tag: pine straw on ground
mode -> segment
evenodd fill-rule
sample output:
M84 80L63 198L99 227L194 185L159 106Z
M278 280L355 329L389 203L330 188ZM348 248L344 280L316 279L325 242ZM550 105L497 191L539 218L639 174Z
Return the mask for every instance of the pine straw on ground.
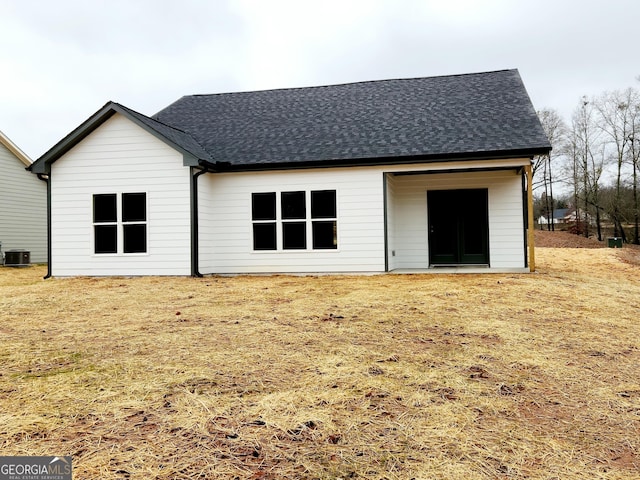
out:
M535 245L538 247L561 248L602 248L606 247L605 241L598 241L596 237L591 236L587 238L581 235L577 235L564 231L535 230Z
M537 274L217 277L195 278L82 278L42 280L45 268L0 269L0 450L3 455L72 455L75 479L315 478L408 479L640 479L640 266L621 261L619 249L537 248Z

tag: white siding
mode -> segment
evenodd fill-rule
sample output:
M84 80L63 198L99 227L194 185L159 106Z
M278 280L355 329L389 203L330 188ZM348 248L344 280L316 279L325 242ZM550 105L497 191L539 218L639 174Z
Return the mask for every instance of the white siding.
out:
M124 117L116 114L99 127L52 165L51 179L52 199L52 275L57 276L86 275L190 275L190 169L183 166L182 155ZM147 196L147 254L97 255L93 253L92 199L94 194L111 193L121 194L128 192L145 192Z
M200 272L205 273L273 273L347 272L380 272L385 270L384 181L386 176L387 256L389 270L428 268L427 213L427 189L487 188L489 193L489 235L490 263L492 268L524 268L524 240L521 177L515 170L506 171L417 174L394 176L382 167L350 168L203 175L199 180L200 238ZM252 247L251 194L260 192L307 191L335 188L338 202L338 249L334 251L309 250L256 252ZM438 164L394 167L401 172L417 172L444 167ZM527 160L517 160L510 163L523 165Z
M393 183L393 216L395 223L393 231L395 256L392 264L397 269L427 268L429 264L428 239L427 190L448 190L470 188L488 188L489 232L489 245L490 267L495 268L523 268L525 264L523 203L521 177L515 170L507 171L475 172L396 176Z
M47 262L47 250L46 183L38 179L37 176L25 170L25 165L12 153L5 146L0 143L0 240L3 252L15 249L22 249L30 251L31 263L42 263Z
M213 174L204 174L199 176L198 181L198 219L199 267L200 273L215 273L214 267L215 263L215 253L217 250L214 240L220 236L216 234L216 217L224 218L228 211L234 211L237 207L229 204L229 209L221 208L214 203L221 200L215 197L215 191L216 183L213 179ZM228 236L232 238L231 231Z
M378 168L341 168L288 171L206 175L200 178L200 201L201 240L200 269L201 273L235 273L376 272L384 271L384 229L383 172ZM337 220L338 250L275 251L261 252L252 251L251 193L262 192L303 191L309 192L313 190L337 190ZM201 186L208 181L208 187Z
M428 267L427 222L427 189L488 188L491 267L523 267L524 259L521 177L514 172L516 166L527 164L525 159L495 161L394 166L392 171L384 166L211 174L201 175L198 180L199 224L199 271L204 274L346 272L380 272L385 270L386 252L390 269ZM187 275L191 274L190 169L184 166L181 154L117 113L52 165L52 272L54 276L85 275ZM254 251L252 241L251 193L315 190L336 190L338 246L337 250ZM133 255L97 255L93 253L92 199L95 193L147 192L148 211L148 253ZM515 168L511 171L421 174L426 171L473 167L479 169L497 165ZM394 172L409 172L413 174L394 176ZM387 248L385 252L385 212Z
M397 194L396 179L397 177L391 174L385 174L386 182L387 234L387 247L388 269L393 270L397 268L396 246L397 244L396 238L397 224L397 213L396 202Z

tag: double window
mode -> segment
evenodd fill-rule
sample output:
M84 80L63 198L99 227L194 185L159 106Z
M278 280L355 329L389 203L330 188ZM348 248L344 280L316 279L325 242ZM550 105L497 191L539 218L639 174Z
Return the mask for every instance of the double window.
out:
M115 194L99 194L93 195L94 254L138 253L147 253L147 216L146 193L122 193L121 195Z
M337 249L337 206L335 190L303 191L274 192L252 194L253 250L304 250L311 249L318 250Z

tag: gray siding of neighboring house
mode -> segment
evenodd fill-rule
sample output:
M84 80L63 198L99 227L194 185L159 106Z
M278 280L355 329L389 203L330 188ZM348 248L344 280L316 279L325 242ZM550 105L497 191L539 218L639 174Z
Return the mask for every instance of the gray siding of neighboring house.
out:
M30 251L31 263L47 263L47 255L46 184L35 175L25 170L25 166L16 156L0 143L0 240L3 252L16 249L22 249Z

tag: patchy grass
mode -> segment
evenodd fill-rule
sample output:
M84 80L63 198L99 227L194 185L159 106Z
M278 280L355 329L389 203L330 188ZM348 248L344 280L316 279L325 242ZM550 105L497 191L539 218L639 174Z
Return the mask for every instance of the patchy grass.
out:
M2 455L73 455L75 479L133 478L180 479L208 478L521 479L640 479L640 267L621 260L622 251L606 249L541 248L537 250L539 273L528 275L449 275L191 278L82 278L42 280L45 268L0 269L0 445Z

